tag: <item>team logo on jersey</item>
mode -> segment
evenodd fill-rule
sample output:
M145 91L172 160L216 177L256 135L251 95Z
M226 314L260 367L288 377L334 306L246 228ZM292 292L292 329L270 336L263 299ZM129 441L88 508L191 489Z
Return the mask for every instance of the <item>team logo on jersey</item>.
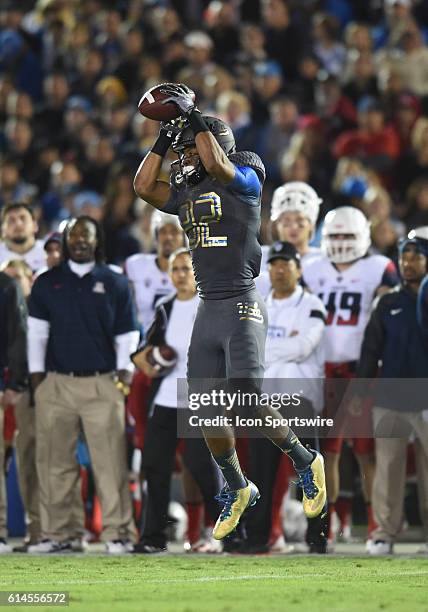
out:
M269 325L268 328L267 337L274 340L276 339L280 339L285 338L286 332L285 328L277 326Z
M253 321L259 323L264 323L264 318L259 307L258 302L245 302L247 301L237 303L238 312L240 320L246 320Z
M104 283L100 281L97 281L94 286L93 288L93 292L101 294L105 294L106 293Z

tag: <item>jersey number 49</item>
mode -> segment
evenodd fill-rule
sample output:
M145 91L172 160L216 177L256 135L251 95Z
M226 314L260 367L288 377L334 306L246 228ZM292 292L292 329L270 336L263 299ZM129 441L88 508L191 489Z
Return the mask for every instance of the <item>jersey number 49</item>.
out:
M325 302L325 298L324 293L320 293L319 297L324 303L328 313L326 325L355 326L358 324L359 317L361 310L361 306L362 294L355 292L345 292L341 293L335 292L330 292Z

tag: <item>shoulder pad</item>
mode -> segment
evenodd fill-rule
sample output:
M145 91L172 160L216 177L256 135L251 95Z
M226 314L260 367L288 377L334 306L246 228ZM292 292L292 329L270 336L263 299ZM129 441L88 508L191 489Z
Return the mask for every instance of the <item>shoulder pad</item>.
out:
M235 152L228 155L229 160L236 165L250 167L255 170L260 179L263 185L266 178L266 174L265 167L260 157L256 153L249 151L238 151L240 152Z

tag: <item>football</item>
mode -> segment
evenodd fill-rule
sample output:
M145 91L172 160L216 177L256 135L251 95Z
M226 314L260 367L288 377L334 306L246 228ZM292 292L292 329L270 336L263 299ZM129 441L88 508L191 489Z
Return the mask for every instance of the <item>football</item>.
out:
M178 118L181 113L179 108L171 102L163 103L163 101L169 97L168 93L164 91L165 86L170 85L177 85L172 83L164 83L155 86L148 90L141 98L138 105L139 112L145 117L153 120L162 121L169 121Z
M169 345L164 344L157 346L153 346L151 350L148 352L146 357L148 362L161 374L165 374L172 370L176 364L177 360L177 354L175 350Z

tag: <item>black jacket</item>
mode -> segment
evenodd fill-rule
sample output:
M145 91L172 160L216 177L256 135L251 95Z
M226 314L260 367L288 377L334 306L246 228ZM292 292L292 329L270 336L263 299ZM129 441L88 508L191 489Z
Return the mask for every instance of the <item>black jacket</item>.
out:
M143 343L138 350L142 350L148 345L157 346L165 344L165 336L174 301L176 298L176 294L174 293L163 298L159 301L156 307L154 319L148 330ZM159 389L162 379L162 377L152 379L152 382L148 396L148 404L150 407Z
M5 386L18 391L23 390L27 385L28 376L27 371L26 344L26 322L27 310L25 300L19 285L12 279L0 271L0 380L4 381L5 372L6 368L8 372Z
M378 377L374 386L375 405L397 410L412 411L426 409L428 392L428 348L417 320L417 297L404 286L399 286L378 299L365 331L357 373L357 377L368 379Z

